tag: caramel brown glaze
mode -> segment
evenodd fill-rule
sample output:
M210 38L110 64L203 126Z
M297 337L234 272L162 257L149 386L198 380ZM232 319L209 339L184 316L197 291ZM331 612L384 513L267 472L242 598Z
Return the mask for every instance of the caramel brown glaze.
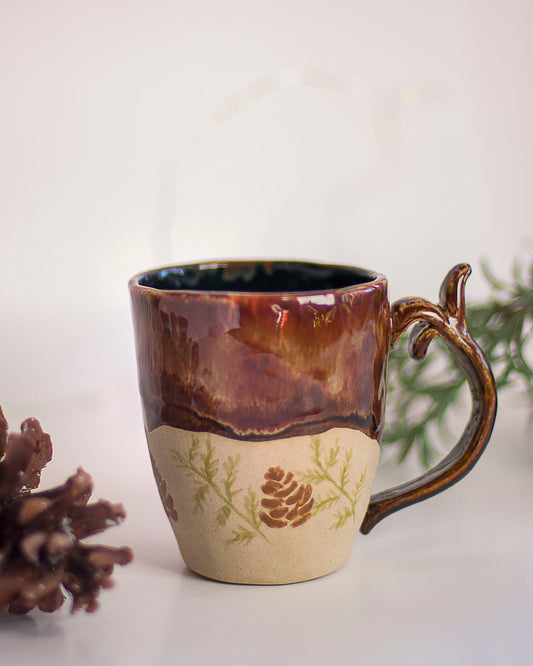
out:
M373 438L381 439L385 398L385 369L391 334L391 322L385 277L353 268L306 263L249 261L245 262L217 262L159 269L135 277L130 281L141 397L148 431L164 424L194 431L211 432L242 440L259 441L304 434L315 434L334 427L356 427Z
M419 298L403 299L392 304L393 344L414 323L410 338L410 354L416 360L424 357L432 340L438 337L452 350L466 375L471 392L472 404L470 418L457 444L437 465L415 479L395 488L385 490L372 496L360 531L367 534L379 521L398 510L436 495L462 479L476 464L489 441L495 420L497 408L497 397L495 380L487 359L478 345L469 333L466 318L465 284L472 270L468 264L459 264L451 269L441 285L439 305Z

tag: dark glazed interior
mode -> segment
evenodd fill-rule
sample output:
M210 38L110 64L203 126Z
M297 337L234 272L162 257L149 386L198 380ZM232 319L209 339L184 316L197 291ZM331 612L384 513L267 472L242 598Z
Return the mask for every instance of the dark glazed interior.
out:
M162 290L189 290L223 292L305 292L328 291L371 282L376 279L376 275L363 269L340 266L320 265L309 263L281 261L277 262L251 261L241 262L199 264L159 269L150 272L139 279L139 285Z

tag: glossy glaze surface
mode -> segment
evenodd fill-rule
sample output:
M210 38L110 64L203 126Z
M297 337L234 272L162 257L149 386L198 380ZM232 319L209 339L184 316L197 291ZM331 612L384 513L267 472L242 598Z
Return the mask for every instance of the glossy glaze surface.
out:
M393 343L416 322L410 337L410 354L416 360L424 357L432 340L437 336L453 351L467 377L472 399L472 408L470 418L458 442L446 457L420 477L395 488L380 492L372 497L361 531L366 534L383 518L400 509L433 496L450 487L464 477L473 467L479 459L489 441L496 417L497 405L496 384L489 364L483 352L469 333L466 318L465 284L472 270L468 264L459 264L449 271L441 286L439 304L434 304L420 298L406 298L392 304Z
M386 358L390 343L391 327L385 277L358 269L293 262L226 262L157 270L130 280L140 385L148 431L165 424L189 430L215 433L238 439L254 441L322 432L333 427L352 427L380 440L383 422ZM186 284L168 276L180 272L188 275ZM159 288L184 284L186 289ZM195 289L194 282L201 287L209 284L210 290Z

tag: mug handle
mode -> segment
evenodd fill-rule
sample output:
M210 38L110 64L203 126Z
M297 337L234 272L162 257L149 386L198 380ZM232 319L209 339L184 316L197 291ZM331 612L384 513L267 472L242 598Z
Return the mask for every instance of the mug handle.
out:
M365 535L381 520L393 512L426 499L448 488L467 474L479 459L491 435L496 413L496 390L495 381L488 362L481 349L469 334L465 317L465 285L472 268L467 264L459 264L450 270L441 286L438 306L421 298L409 298L395 302L391 307L392 329L392 347L412 323L418 322L412 331L409 342L409 351L412 358L423 359L432 339L438 335L455 354L467 377L472 397L472 409L470 419L459 441L447 456L438 464L414 480L371 496L368 508L360 530Z

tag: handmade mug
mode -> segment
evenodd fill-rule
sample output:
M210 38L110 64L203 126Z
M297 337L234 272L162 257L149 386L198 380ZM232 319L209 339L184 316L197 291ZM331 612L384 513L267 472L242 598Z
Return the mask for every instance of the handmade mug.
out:
M130 281L140 386L149 451L159 492L185 561L192 570L207 577L228 582L260 584L290 583L315 578L336 570L348 560L358 529L367 534L377 522L394 511L437 494L463 477L477 461L490 437L496 412L495 383L487 360L468 332L465 319L464 288L471 268L465 264L454 267L442 283L439 305L414 297L389 305L385 276L358 268L291 261L255 261L225 261L161 268L136 276ZM413 357L423 357L432 338L438 336L453 349L468 378L472 396L472 414L458 445L435 467L410 483L371 496L383 427L388 352L403 332L415 321L410 348Z

